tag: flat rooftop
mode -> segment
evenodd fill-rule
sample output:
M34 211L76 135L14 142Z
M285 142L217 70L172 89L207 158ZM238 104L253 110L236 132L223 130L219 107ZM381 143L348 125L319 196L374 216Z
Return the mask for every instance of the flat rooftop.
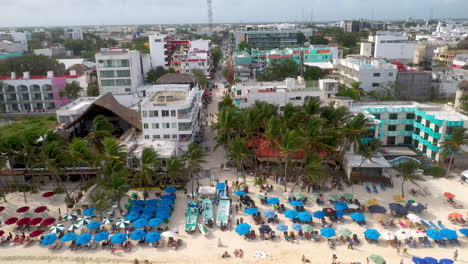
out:
M170 105L181 105L185 102L188 95L188 91L159 91L154 93L150 101L150 102L155 103L164 103Z

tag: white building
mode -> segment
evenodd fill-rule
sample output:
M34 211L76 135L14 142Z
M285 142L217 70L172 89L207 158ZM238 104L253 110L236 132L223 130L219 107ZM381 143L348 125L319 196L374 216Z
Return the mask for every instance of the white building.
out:
M360 44L360 55L370 57L372 56L372 43L367 42L363 42L361 43Z
M51 48L36 49L33 51L35 55L42 55L51 57L56 56L62 56L66 54L66 49L63 47L49 47Z
M75 27L73 28L65 28L64 31L64 39L81 40L83 40L83 32L82 28Z
M131 94L135 93L137 87L143 84L143 76L142 72L140 54L138 50L114 49L103 49L95 56L97 64L97 70L100 95L110 92L114 94Z
M160 85L152 86L151 90L148 90L148 95L140 104L142 118L144 139L149 140L160 140L177 142L181 148L185 149L194 140L194 136L199 132L199 115L202 91L195 87L191 89L189 85L179 84L181 85Z
M335 65L338 78L341 83L349 87L350 87L352 82L359 82L361 83L360 87L366 91L381 90L382 88L389 87L395 83L397 72L397 66L382 60L361 56L349 56L344 59L333 60Z
M168 56L170 56L167 51L167 35L157 33L157 34L149 36L150 55L151 57L151 64L153 68L160 66L164 67L168 66Z
M408 38L400 32L390 32L378 31L375 36L375 41L374 58L381 58L389 60L397 60L406 63L413 61L414 55L415 43L408 43Z

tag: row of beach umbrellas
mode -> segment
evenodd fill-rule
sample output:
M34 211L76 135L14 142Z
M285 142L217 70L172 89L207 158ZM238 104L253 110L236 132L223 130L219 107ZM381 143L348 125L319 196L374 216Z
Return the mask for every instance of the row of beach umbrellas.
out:
M30 207L28 206L24 206L16 209L16 212L19 213L24 213L30 210ZM40 206L34 209L35 214L36 213L42 213L48 209L47 206ZM0 206L0 212L4 211L7 208L4 206Z

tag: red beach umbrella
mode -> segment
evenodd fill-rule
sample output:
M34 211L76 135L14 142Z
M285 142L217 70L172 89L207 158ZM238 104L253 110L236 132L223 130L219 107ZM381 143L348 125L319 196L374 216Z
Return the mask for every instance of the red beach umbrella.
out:
M35 230L37 231L33 231L32 234L31 232L29 236L32 237L36 237L40 235L45 231L42 230Z
M37 218L31 219L29 223L29 225L36 225L42 222L43 218L39 217Z
M45 211L46 209L47 211L47 206L39 206L41 207L37 207L34 211L36 213L41 213Z
M2 230L0 230L0 236L4 236L3 235L5 232Z
M449 192L445 192L444 195L445 197L449 199L453 199L455 196L455 195Z
M4 206L0 206L0 212L1 212L6 209Z
M43 221L41 225L46 226L53 224L55 222L55 218L48 218L44 220Z
M14 217L7 219L5 222L6 225L10 225L16 223L18 220L18 218Z
M30 218L26 217L24 218L23 218L19 220L18 220L16 224L22 226L22 225L26 225L29 224L30 220Z
M21 207L16 210L17 213L23 213L29 210L31 208L27 206L23 206L25 207Z
M45 192L45 194L44 192L42 196L46 198L56 195L55 194L54 192Z

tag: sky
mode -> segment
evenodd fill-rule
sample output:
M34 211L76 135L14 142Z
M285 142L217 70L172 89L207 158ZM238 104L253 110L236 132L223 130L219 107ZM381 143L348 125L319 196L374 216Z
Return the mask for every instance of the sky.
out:
M207 0L0 0L1 11L0 20L0 27L31 26L103 25L148 24L166 24L207 23ZM229 0L213 0L213 23L234 23L296 21L326 21L358 18L382 20L414 18L429 18L432 10L433 18L468 18L468 0Z

